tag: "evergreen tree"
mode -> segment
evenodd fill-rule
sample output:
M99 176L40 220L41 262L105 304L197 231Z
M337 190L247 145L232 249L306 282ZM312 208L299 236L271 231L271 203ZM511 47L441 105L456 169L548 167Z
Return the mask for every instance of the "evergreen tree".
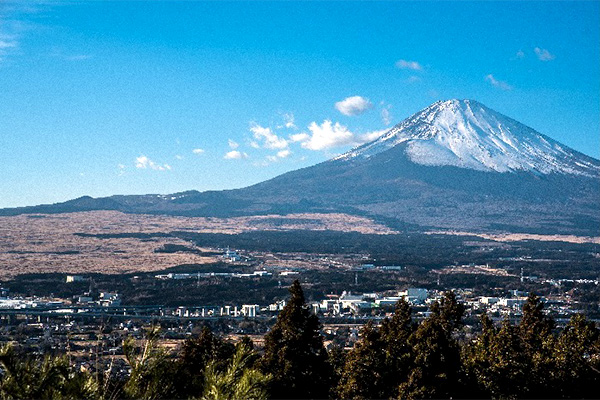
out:
M339 384L342 378L344 372L348 354L342 347L338 346L332 346L328 351L328 358L332 373L331 381L331 385L329 393L329 398L339 398Z
M12 346L6 345L0 348L0 398L5 399L59 399L63 398L94 399L98 397L99 393L98 386L93 378L88 374L75 371L70 366L66 357L56 357L48 355L40 359L28 356L24 357L16 352Z
M127 382L124 387L124 392L129 398L138 399L150 399L173 398L177 397L175 381L177 374L176 366L167 356L166 352L158 346L159 328L155 327L147 332L144 340L141 346L137 346L135 342L132 338L127 338L123 343L123 350L125 357L131 368L131 373Z
M378 399L386 397L386 376L387 372L385 345L377 328L376 328L370 320L361 330L360 340L356 343L348 355L338 387L338 393L340 398L347 399Z
M408 399L423 398L449 398L461 394L461 369L460 348L453 336L455 330L461 326L464 307L457 302L455 295L451 292L446 292L440 302L433 303L431 307L432 314L424 320L410 337L414 359L414 364L407 381L402 383L399 388L399 397Z
M270 379L270 375L266 375L253 366L256 355L246 339L237 344L235 352L227 364L224 370L220 371L219 362L214 359L209 362L204 373L205 379L202 400L235 400L242 399L265 400L268 398L267 387Z
M507 318L502 324L501 328L497 329L487 315L483 315L481 319L482 327L482 332L472 344L464 349L463 354L464 365L471 384L479 389L471 394L476 397L513 398L519 397L526 393L526 376L530 368L530 362L524 353L518 329L510 324Z
M188 339L184 342L178 367L179 371L177 378L178 395L185 398L189 395L203 392L204 376L204 371L208 364L214 361L217 368L222 369L233 355L235 350L233 344L227 342L215 334L207 327L203 327L199 335Z
M394 313L390 319L386 318L382 323L380 330L386 357L385 363L386 365L384 376L384 386L383 397L390 398L396 396L399 385L407 380L412 366L412 347L410 346L409 339L414 330L414 326L411 315L411 308L409 303L405 299L401 299L396 303Z
M320 324L317 317L309 312L300 283L296 279L290 288L290 299L278 316L277 320L273 327L265 337L265 351L262 361L263 370L273 376L271 391L271 398L323 398L327 397L331 380L331 368L328 362L327 355L320 332Z
M544 398L555 397L556 395L552 388L553 365L552 354L555 343L555 339L552 333L555 324L553 319L546 316L543 311L544 306L539 297L531 293L523 307L523 315L519 326L519 330L524 352L528 358L531 365L531 369L526 376L526 387L528 391L527 396L534 396L540 398Z
M568 324L563 330L559 336L554 349L552 358L555 364L553 369L555 376L555 383L554 388L556 394L560 393L561 397L582 398L594 398L599 396L600 380L600 332L593 322L588 320L581 314L574 315Z

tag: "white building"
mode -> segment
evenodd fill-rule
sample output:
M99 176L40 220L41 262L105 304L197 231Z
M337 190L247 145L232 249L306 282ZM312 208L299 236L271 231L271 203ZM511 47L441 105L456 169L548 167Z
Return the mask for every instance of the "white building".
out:
M251 318L256 317L259 312L260 308L259 305L255 304L251 305L245 304L246 305L242 305L242 308L241 313L246 317L247 317Z

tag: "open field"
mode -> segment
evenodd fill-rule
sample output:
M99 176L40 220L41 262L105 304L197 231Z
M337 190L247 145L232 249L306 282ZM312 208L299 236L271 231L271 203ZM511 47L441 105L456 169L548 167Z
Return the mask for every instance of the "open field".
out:
M23 215L11 217L0 217L0 278L8 278L19 274L55 272L68 273L117 273L158 271L179 264L202 264L216 261L215 257L202 254L206 249L202 249L185 240L164 234L178 230L193 233L238 233L263 230L325 230L374 234L391 234L395 231L368 219L342 214L298 214L281 216L275 215L229 218L178 217L153 215L128 214L112 211L92 211L66 214ZM184 245L198 252L158 253L154 251L167 244ZM113 237L120 234L127 234L122 237ZM104 235L101 239L92 235Z
M523 233L483 233L454 231L450 230L444 231L432 231L427 233L439 235L440 234L452 235L478 237L499 242L514 242L527 240L544 241L555 242L553 241L573 243L585 243L600 244L600 237L581 236L569 235L547 235Z

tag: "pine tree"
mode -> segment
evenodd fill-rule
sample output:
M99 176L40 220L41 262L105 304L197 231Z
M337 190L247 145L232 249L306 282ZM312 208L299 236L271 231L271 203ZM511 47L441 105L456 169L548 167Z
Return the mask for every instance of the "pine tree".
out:
M176 388L174 382L176 375L176 370L175 365L167 356L166 352L162 348L158 346L159 330L157 327L153 327L146 334L146 336L141 346L137 346L134 340L130 337L123 341L123 350L125 357L131 368L131 373L127 382L124 387L124 392L129 398L142 399L176 398Z
M338 394L339 398L348 399L378 399L387 397L385 388L387 372L385 345L377 328L376 328L370 320L361 330L360 339L354 346L348 355L338 387Z
M184 342L180 358L178 364L179 373L177 377L178 396L185 397L198 393L202 393L204 381L204 373L205 369L209 363L214 362L217 368L222 369L234 353L234 346L213 333L208 327L204 327L201 331L199 335L188 339Z
M238 343L235 352L222 372L216 359L209 362L204 373L205 378L202 400L235 400L242 399L265 400L268 398L267 387L270 379L270 375L265 375L254 366L255 357L256 355L246 339Z
M496 328L487 315L483 315L481 319L482 325L482 332L472 344L464 349L463 354L464 365L471 384L480 390L470 394L476 397L511 398L521 397L526 392L526 376L530 368L529 360L524 353L518 329L510 324L508 320L504 320L500 329Z
M574 315L559 336L554 349L552 358L555 364L553 369L555 378L555 394L561 393L561 397L582 398L596 398L599 394L598 389L600 385L600 332L594 323L581 314Z
M552 389L553 384L552 379L553 365L552 354L555 343L555 339L552 333L555 324L554 320L546 316L543 311L544 306L539 297L531 293L523 307L523 316L519 325L519 330L524 352L527 356L531 365L531 369L526 376L526 387L529 392L525 395L543 398L554 397L556 394Z
M262 361L263 371L272 375L271 398L324 398L328 396L328 392L331 381L331 370L323 343L323 338L320 333L320 324L317 317L309 312L300 283L296 279L290 288L290 299L278 316L277 320L270 332L265 337L265 351Z
M409 303L405 299L401 299L396 303L394 313L391 318L384 319L380 328L381 336L386 356L386 364L383 397L387 398L396 397L399 385L403 382L407 380L412 366L412 347L410 346L409 339L415 328L411 316L411 308Z
M432 314L422 322L410 338L414 360L414 364L407 381L402 383L399 388L399 397L408 399L421 398L447 398L454 397L461 392L461 369L460 348L453 336L455 330L461 326L464 307L457 302L455 295L451 292L446 292L440 302L433 303L431 307Z

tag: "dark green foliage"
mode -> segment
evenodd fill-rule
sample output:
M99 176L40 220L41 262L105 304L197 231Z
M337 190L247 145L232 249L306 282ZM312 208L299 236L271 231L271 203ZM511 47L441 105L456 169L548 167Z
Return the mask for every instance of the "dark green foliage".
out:
M178 377L179 387L182 388L183 393L202 393L204 380L204 371L208 364L212 362L216 363L215 367L219 369L223 368L234 353L234 346L212 333L210 329L204 327L198 336L188 339L184 343L179 363L180 373Z
M268 387L271 377L269 374L263 374L256 366L257 354L254 352L252 344L246 340L242 340L237 345L234 353L225 368L219 366L220 362L218 359L214 359L208 364L204 373L205 379L202 400L233 400L242 399L265 400L268 398Z
M525 385L527 389L527 397L550 398L555 396L552 379L553 364L552 355L555 339L552 333L555 324L553 320L545 315L543 311L543 304L538 296L532 293L528 297L526 302L523 307L523 316L519 325L519 332L521 339L523 349L530 363L530 369L526 375Z
M506 319L502 324L501 328L496 328L486 314L481 317L482 331L478 338L469 346L465 347L463 351L464 365L472 388L478 388L474 391L477 397L483 397L490 396L498 398L513 398L526 393L526 377L530 370L530 363L524 351L519 335L518 328L513 326Z
M388 398L396 396L398 386L407 379L412 363L412 349L408 341L413 329L410 306L404 299L396 304L395 311L392 317L383 321L381 326L378 330L371 322L364 326L361 332L361 340L357 343L349 354L338 386L338 394L340 398L366 399L373 398Z
M130 338L123 343L123 350L127 361L131 368L131 373L127 382L124 387L124 394L130 398L137 399L153 399L172 398L176 397L176 388L174 384L178 372L174 361L169 359L165 351L161 348L157 346L159 332L158 328L152 328L147 334L141 346L137 346L134 340Z
M340 398L349 399L362 399L385 398L386 356L385 347L378 329L377 329L370 320L361 330L361 340L358 341L348 355L344 370L340 380L338 392Z
M461 393L461 369L460 348L458 343L453 336L457 328L461 325L464 307L457 302L455 295L451 292L446 292L440 302L435 302L431 308L432 313L427 319L423 321L409 339L414 357L413 366L407 381L399 385L399 397L404 398L446 398L455 397Z
M555 396L578 398L592 398L600 396L600 332L592 321L587 320L582 314L574 315L557 339L552 358L554 363L553 373L555 382Z
M385 319L382 323L380 330L386 356L386 364L384 397L395 397L397 394L397 389L401 383L407 379L412 367L413 353L412 347L410 346L409 339L415 328L411 316L411 309L409 303L403 299L397 302L394 313L390 319Z
M600 332L595 323L576 314L560 332L554 331L554 321L544 313L543 304L537 296L531 295L523 308L523 318L516 326L507 319L496 325L487 315L481 316L481 332L473 337L462 329L464 309L452 292L446 292L440 301L431 304L431 315L417 325L412 322L410 305L404 301L397 302L394 314L379 325L371 321L362 328L360 339L348 353L334 346L328 354L324 348L318 318L309 312L300 283L296 280L290 289L290 298L265 340L264 355L254 352L252 341L246 336L235 346L204 328L198 336L186 340L180 354L168 354L158 343L160 332L157 328L151 329L142 341L127 339L122 347L131 369L130 375L122 381L111 382L111 375L102 371L95 375L75 370L64 355L39 357L19 354L10 346L0 347L0 399L105 399L109 398L142 399L200 398L207 399L326 398L362 399L417 398L597 398L600 385Z
M70 366L66 357L58 357L46 356L42 358L34 358L17 354L10 345L0 348L0 366L1 370L0 389L0 398L5 399L92 399L98 396L98 386L89 374L75 372Z
M327 353L323 345L323 338L320 333L320 324L318 318L310 313L305 301L302 289L297 279L290 288L290 299L279 315L275 324L269 333L265 337L265 351L262 362L263 371L273 374L271 393L272 398L325 398L328 394L332 372L327 357Z
M600 381L600 335L596 325L581 315L575 315L558 336L553 335L554 321L546 316L543 311L543 305L537 296L531 294L523 308L523 317L519 325L513 326L506 319L499 328L494 326L487 316L482 316L482 332L473 343L463 348L463 362L469 383L477 389L475 397L513 398L597 398Z

